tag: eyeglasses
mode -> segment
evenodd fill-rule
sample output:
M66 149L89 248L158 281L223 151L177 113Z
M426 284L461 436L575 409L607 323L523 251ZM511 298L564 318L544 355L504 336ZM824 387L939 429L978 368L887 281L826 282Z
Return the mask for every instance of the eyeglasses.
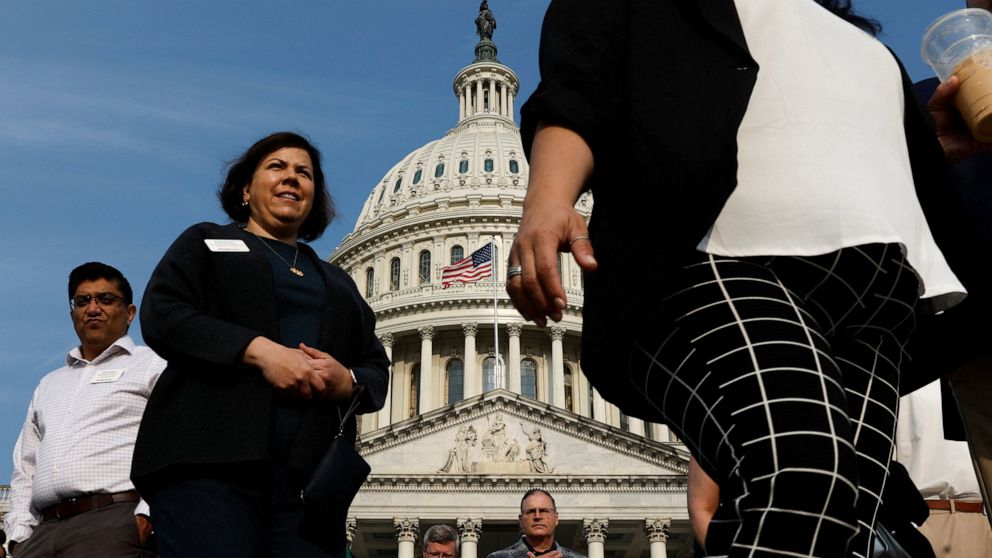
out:
M556 513L556 509L544 508L531 508L523 511L523 515L533 516L540 515L550 515Z
M83 309L89 306L91 300L96 300L100 307L104 308L108 308L123 300L123 297L108 292L104 292L93 295L76 295L70 299L70 307L74 310Z
M425 550L425 554L431 558L456 558L456 554L450 554L439 551Z

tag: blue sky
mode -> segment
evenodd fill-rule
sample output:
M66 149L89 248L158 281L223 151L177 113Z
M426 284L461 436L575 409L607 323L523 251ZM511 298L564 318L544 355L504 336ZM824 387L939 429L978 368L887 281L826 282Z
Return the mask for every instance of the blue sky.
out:
M0 485L11 477L10 457L34 387L44 374L64 363L65 353L77 343L68 315L66 282L69 271L83 261L100 260L118 267L129 277L138 299L157 260L178 233L194 222L224 220L214 194L225 163L261 136L282 128L308 134L325 153L325 171L341 216L313 246L325 257L352 228L367 194L397 160L455 125L458 109L450 84L456 72L472 61L478 0L308 0L280 4L255 0L140 2L132 0L63 1L5 0L0 25L0 280L8 286L0 319ZM881 38L900 55L915 80L932 75L919 58L919 38L929 21L964 4L956 0L860 0L855 6L886 26ZM521 79L521 102L537 84L537 42L546 0L489 0L499 24L494 38L502 62L513 68ZM140 327L132 327L132 334L140 340Z

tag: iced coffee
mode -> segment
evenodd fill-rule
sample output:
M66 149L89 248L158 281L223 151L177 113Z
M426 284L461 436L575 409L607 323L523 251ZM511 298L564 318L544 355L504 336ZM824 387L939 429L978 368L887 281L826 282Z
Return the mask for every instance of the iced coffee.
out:
M992 144L992 48L988 48L969 55L954 68L953 75L957 76L960 83L955 98L955 103L961 115L970 128L974 137L979 141Z

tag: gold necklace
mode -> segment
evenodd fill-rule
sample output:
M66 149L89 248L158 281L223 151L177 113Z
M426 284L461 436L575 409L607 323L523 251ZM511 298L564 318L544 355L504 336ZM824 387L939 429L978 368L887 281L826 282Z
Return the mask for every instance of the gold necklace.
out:
M278 257L282 261L288 266L290 272L300 277L304 277L304 272L296 267L299 250L299 246L297 244L292 265L264 240L264 238L256 234L252 233L258 240Z

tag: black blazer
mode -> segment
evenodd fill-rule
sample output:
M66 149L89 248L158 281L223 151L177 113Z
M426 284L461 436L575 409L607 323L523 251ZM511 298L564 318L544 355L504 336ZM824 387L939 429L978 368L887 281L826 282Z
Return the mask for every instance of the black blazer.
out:
M227 468L230 464L257 465L270 461L274 391L256 368L243 365L240 360L249 342L259 335L278 340L278 323L270 263L238 226L200 223L184 231L166 252L150 278L141 307L142 338L169 363L149 399L138 434L132 468L132 479L140 491L150 491L173 476ZM353 370L358 382L365 386L358 412L370 412L383 407L387 390L389 360L375 334L375 317L349 276L338 267L325 263L319 266L326 284L319 347ZM339 403L314 401L308 406L304 422L287 459L290 469L306 476L311 472L337 432ZM251 250L247 252L210 252L204 239L242 239ZM355 439L354 417L346 425L346 434ZM314 255L312 248L300 243L300 249Z
M562 125L579 133L594 151L595 171L587 186L596 196L589 230L600 266L596 272L586 274L582 355L584 372L607 400L624 403L625 413L650 417L630 396L629 382L618 380L617 370L626 371L636 337L677 273L685 259L711 227L737 182L737 134L760 68L749 53L733 0L702 0L674 2L651 0L552 0L542 30L540 61L542 82L521 110L521 128L525 149L529 152L538 122ZM903 71L906 97L906 134L918 194L935 237L956 273L975 262L967 262L967 234L960 226L961 202L948 184L942 151L926 121L916 108L908 79Z

